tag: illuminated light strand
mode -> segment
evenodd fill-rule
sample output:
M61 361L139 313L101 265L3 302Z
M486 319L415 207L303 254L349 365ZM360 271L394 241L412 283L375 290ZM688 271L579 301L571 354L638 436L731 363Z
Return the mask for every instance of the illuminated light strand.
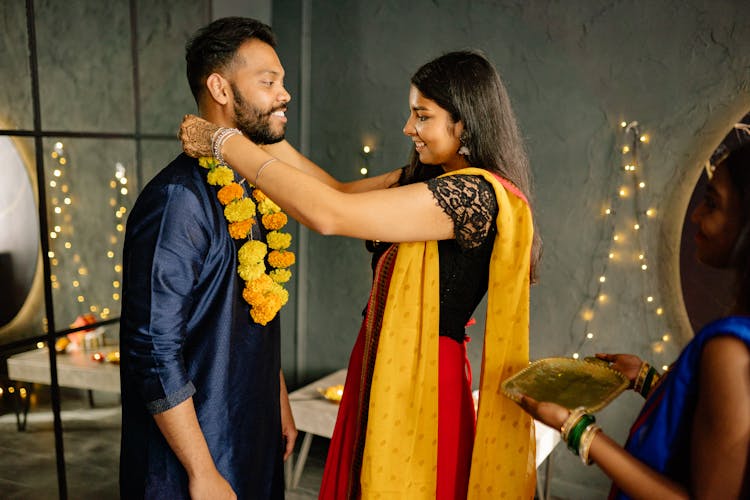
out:
M121 247L120 242L124 236L126 215L130 206L127 187L129 182L126 167L120 162L116 162L114 178L110 180L109 186L113 191L109 200L109 205L113 210L113 226L114 230L108 237L109 248L105 252L106 260L111 262L110 267L112 271L111 279L112 287L111 300L117 302L121 299L121 293L122 267L117 249ZM92 308L91 312L98 312L102 319L107 319L111 312L110 307L103 306L95 311Z
M364 144L360 153L363 160L364 164L359 170L360 175L363 177L369 177L370 169L370 159L373 149L370 145Z
M641 280L644 290L648 287L646 275L649 268L646 256L644 240L647 234L644 230L646 224L657 216L657 209L650 207L644 210L639 208L645 195L647 184L641 177L643 170L639 156L639 147L649 143L650 137L646 134L641 134L638 122L620 122L628 143L619 149L623 157L623 165L620 171L625 178L618 184L611 199L605 204L602 213L603 219L609 223L603 233L601 246L607 245L606 259L602 259L602 263L599 271L592 271L596 278L594 294L585 296L575 323L582 320L581 328L574 327L574 331L583 331L583 336L571 355L578 360L587 343L595 340L597 330L593 327L598 315L598 309L615 302L605 290L609 265L623 259L619 258L626 253L624 245L630 241L637 249L635 262L644 275ZM641 306L655 317L662 316L664 311L652 293L643 291L643 301ZM632 217L625 227L620 229L614 215L621 211L619 205L627 201L633 206ZM661 335L659 339L651 342L652 354L664 354L672 337L668 332ZM650 316L646 314L646 334L651 338L649 331ZM666 369L667 365L663 364L661 369ZM596 254L604 253L597 250ZM617 247L622 247L618 253Z

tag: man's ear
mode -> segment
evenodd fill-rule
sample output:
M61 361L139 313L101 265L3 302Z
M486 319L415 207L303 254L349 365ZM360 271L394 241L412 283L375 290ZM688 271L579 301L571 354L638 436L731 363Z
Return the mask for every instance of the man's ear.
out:
M221 105L225 105L230 102L231 96L231 90L229 82L222 76L217 73L211 73L206 80L206 85L210 98L212 99Z

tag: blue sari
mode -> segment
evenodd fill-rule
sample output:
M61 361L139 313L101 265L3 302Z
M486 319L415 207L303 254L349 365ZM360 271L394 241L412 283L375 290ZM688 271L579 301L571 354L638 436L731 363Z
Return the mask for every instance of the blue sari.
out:
M689 342L661 382L652 392L631 429L625 448L632 455L652 468L684 486L689 488L690 468L691 427L698 396L699 365L703 348L708 341L718 336L731 336L740 339L750 348L750 317L731 316L712 322L705 327ZM614 486L609 497L621 500L631 498Z

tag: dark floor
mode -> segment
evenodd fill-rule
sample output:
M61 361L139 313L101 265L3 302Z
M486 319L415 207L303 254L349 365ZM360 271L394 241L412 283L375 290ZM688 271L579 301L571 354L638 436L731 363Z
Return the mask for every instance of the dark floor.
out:
M94 407L90 407L87 390L63 389L61 395L62 400L65 460L68 498L77 500L118 498L118 469L121 408L116 394L94 392ZM5 500L52 499L58 498L58 488L52 415L50 410L48 386L36 386L31 396L32 403L25 431L18 432L13 402L15 396L5 391L0 397L0 498ZM298 488L287 492L286 498L292 500L312 499L317 497L328 444L328 439L315 437Z

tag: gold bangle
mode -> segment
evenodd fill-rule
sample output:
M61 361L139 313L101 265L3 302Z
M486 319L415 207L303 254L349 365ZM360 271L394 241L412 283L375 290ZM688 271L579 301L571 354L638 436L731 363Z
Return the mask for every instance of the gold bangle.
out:
M596 435L601 429L598 425L592 423L585 429L581 437L579 447L579 455L583 464L586 465L591 465L591 460L589 459L589 455L590 447Z
M586 409L583 407L578 407L571 411L568 417L563 424L560 430L563 443L567 443L568 437L569 432L574 428L576 424L582 417L585 413Z

